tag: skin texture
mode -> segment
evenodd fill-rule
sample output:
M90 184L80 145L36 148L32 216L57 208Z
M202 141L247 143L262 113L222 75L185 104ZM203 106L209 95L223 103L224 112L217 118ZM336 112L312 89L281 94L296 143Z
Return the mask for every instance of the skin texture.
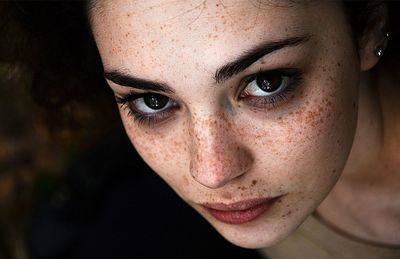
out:
M150 125L138 123L129 111L129 106L119 104L122 119L130 140L146 162L176 191L178 195L200 213L227 239L237 245L250 248L267 247L287 237L315 210L333 187L342 173L352 147L357 124L360 72L373 66L377 60L368 56L359 58L340 4L333 1L314 1L299 4L273 1L269 4L252 1L230 1L228 5L218 1L116 1L97 1L90 13L93 33L106 71L121 70L130 75L166 84L174 91L165 94L177 103L178 109L171 109L162 121ZM284 98L273 105L258 108L252 98L237 98L243 90L243 78L259 71L278 68L296 68L303 72L301 82ZM269 211L251 222L237 225L222 223L211 216L200 204L207 203L230 204L244 200L279 196L278 200ZM307 42L279 50L263 57L238 74L221 83L214 81L215 71L258 43L303 35L308 37ZM132 92L141 93L147 92L122 86L109 81L110 86L118 97Z

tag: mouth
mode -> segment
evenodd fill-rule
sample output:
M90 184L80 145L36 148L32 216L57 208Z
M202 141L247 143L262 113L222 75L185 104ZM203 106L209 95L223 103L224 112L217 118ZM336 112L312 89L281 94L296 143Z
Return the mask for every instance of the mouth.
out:
M252 221L265 213L273 206L280 196L279 197L247 200L231 204L215 203L210 203L200 204L205 209L216 219L224 223L231 224L241 224Z

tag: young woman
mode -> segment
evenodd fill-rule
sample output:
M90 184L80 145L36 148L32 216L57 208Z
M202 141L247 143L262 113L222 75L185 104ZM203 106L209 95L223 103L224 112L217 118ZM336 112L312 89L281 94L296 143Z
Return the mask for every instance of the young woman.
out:
M375 67L384 51L388 40L387 7L383 4L375 7L370 18L372 23L356 40L345 11L345 5L338 1L133 1L97 1L90 2L89 9L90 24L104 67L105 77L116 96L126 130L134 146L148 164L188 203L201 214L227 239L240 246L251 248L263 248L275 245L293 233L307 217L316 210L319 217L341 231L362 241L396 246L400 244L400 177L398 166L400 108L398 104L400 89L391 68L378 70L373 74L368 72ZM330 233L321 231L314 239L323 254L350 254L353 250L342 250L342 245L349 249L358 246L357 242L350 245L326 241ZM356 253L375 251L373 244Z
M115 95L126 131L133 145L148 165L172 187L182 199L195 209L229 241L239 246L259 249L264 255L274 258L398 258L400 254L400 149L400 93L395 52L385 52L387 46L396 48L395 34L390 31L390 13L398 4L379 1L157 1L93 0L86 4L90 27L104 67L104 76ZM384 54L388 56L386 62L379 62Z

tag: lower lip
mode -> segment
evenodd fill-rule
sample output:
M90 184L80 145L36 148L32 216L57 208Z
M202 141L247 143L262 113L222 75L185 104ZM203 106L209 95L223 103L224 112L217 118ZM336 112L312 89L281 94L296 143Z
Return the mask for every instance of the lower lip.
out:
M270 209L276 200L277 199L272 199L265 202L250 208L243 210L234 210L228 211L212 209L212 208L205 207L210 214L215 218L220 221L224 223L231 224L241 224L252 221L259 217Z

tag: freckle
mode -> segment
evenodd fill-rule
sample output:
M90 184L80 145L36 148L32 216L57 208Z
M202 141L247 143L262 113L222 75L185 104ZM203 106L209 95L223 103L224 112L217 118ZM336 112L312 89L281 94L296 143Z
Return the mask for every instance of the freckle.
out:
M189 185L189 181L186 175L185 175L182 177L184 185Z
M232 197L231 193L227 192L226 192L222 194L222 197L226 199L231 199Z
M341 63L339 62L337 62L337 66L340 67L341 67Z

